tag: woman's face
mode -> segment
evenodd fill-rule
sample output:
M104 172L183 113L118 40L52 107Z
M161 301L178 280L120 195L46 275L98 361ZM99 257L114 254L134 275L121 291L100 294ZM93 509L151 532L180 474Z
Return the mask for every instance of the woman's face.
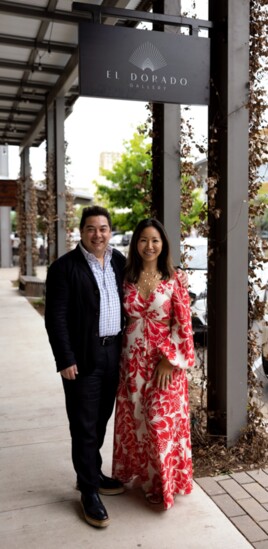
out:
M157 260L162 251L163 245L162 239L160 233L155 227L151 226L144 229L141 233L137 243L137 250L140 256L144 263L157 265Z

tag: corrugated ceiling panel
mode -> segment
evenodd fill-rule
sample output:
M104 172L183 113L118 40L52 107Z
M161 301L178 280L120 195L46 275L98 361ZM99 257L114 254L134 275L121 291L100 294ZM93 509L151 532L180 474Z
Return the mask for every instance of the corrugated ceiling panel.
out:
M45 40L49 41L50 40L54 42L64 42L68 45L76 45L78 41L78 30L77 25L62 24L55 22L51 22L46 32L45 36Z
M10 16L5 14L1 14L0 19L0 33L7 33L11 36L24 36L28 38L34 38L38 30L40 25L40 21L33 19L28 19L24 17Z
M23 61L27 62L27 61L29 57L29 48L16 47L10 46L6 46L2 44L0 46L0 57L1 59L17 61Z

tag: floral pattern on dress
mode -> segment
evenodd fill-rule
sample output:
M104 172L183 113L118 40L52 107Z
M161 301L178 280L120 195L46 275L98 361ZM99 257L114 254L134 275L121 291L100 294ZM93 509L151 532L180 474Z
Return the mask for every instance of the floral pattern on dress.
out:
M170 280L162 280L146 300L142 297L134 284L125 282L124 287L124 308L126 316L132 320L126 328L123 339L120 376L116 407L114 438L113 475L124 483L137 479L146 494L158 494L163 496L164 507L168 510L173 504L175 494L189 494L192 489L192 469L188 389L186 369L194 365L194 351L188 290L182 286L179 276L176 272ZM154 375L155 367L163 355L169 360L173 367L173 378L167 390L157 389Z

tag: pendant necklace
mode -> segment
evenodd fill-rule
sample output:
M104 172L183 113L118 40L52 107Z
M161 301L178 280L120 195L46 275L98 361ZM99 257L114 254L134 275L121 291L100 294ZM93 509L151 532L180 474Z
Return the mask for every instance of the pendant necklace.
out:
M136 286L138 290L141 294L143 296L147 299L151 293L152 292L154 291L158 284L161 278L161 273L158 271L141 271L140 274L139 279L136 285Z

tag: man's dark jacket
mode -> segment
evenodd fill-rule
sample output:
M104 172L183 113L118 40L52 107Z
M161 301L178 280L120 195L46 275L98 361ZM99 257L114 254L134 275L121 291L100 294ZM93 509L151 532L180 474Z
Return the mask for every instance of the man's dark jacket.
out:
M79 374L86 375L94 369L98 350L100 303L100 292L95 278L78 244L75 249L62 256L51 264L48 270L46 285L46 295L45 324L58 371L62 370L77 363ZM123 329L122 293L123 273L126 259L119 251L113 249L111 262L116 278L121 304L121 329Z

